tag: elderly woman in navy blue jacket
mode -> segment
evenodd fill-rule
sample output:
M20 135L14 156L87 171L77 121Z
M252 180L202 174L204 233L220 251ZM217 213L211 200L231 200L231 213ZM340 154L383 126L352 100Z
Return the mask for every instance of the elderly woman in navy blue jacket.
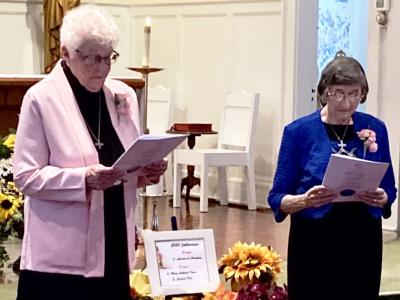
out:
M323 107L311 114L294 121L285 127L282 139L277 168L272 189L269 194L268 200L278 222L282 222L287 215L291 214L291 221L288 250L288 284L290 300L314 300L377 299L379 293L382 258L382 241L381 218L390 216L390 207L396 197L395 183L389 150L388 136L385 124L374 116L356 111L357 106L365 101L368 93L368 84L363 68L355 58L347 57L341 52L324 68L318 86L318 95ZM358 195L358 201L345 203L332 202L338 195L321 185L331 153L355 156L369 160L390 163L389 167L377 191L366 191ZM364 152L364 133L370 136L370 147Z

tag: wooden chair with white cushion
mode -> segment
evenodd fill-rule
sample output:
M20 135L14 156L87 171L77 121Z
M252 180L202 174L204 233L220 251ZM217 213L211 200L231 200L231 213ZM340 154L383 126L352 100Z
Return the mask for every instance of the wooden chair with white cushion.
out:
M181 191L182 165L191 165L200 166L200 178L201 182L200 191L200 212L208 212L208 171L209 167L218 167L218 180L219 198L221 205L228 205L226 166L243 166L246 170L248 186L247 192L248 210L256 210L255 171L254 172L255 149L255 136L260 96L258 93L248 93L244 90L239 92L228 94L222 115L219 130L218 146L214 149L175 149L174 154L174 158L173 207L180 207L181 203Z

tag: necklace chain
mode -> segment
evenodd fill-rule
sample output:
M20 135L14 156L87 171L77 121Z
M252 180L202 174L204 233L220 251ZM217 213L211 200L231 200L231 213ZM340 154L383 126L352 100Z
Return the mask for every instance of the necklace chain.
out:
M342 146L340 145L346 146L346 144L344 144L344 139L346 135L348 127L348 125L346 125L343 135L343 136L341 139L339 136L336 132L332 126L333 125L328 124L330 129L331 129L337 139L337 140L341 143L337 145L340 147Z
M96 142L95 141L95 145L100 151L101 149L101 147L105 145L101 141L101 92L99 95L98 104L99 108L98 109L98 123L97 138L96 136L92 130L89 125L85 119L85 123L91 135L94 139Z
M354 157L355 156L354 152L356 149L354 148L350 151L348 151L344 148L348 145L344 143L344 140L346 136L347 130L349 126L350 125L346 125L343 135L343 136L341 139L334 129L332 125L328 124L329 127L339 142L338 145L339 149L340 150L336 151L332 148L332 149L334 153L343 154Z

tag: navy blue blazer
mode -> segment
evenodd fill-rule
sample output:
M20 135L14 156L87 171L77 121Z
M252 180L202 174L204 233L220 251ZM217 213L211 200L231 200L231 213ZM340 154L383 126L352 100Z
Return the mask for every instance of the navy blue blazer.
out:
M313 186L321 184L333 148L337 149L337 141L330 140L320 116L321 109L319 109L313 113L294 121L285 127L281 143L276 172L272 188L268 197L268 202L274 213L277 222L282 222L286 216L279 208L283 197L288 194L294 195L303 194ZM352 116L356 132L366 129L370 129L376 132L376 141L378 145L378 152L372 153L367 151L365 159L375 161L391 163L380 185L388 195L388 203L384 209L372 206L368 206L369 213L377 218L390 216L390 207L396 197L397 190L395 186L395 182L389 149L389 144L387 130L384 122L373 116L362 112L355 112ZM329 203L320 207L304 209L294 214L310 218L321 218L331 209L333 204ZM346 151L356 148L355 155L362 159L364 150L363 143L358 137L346 141Z

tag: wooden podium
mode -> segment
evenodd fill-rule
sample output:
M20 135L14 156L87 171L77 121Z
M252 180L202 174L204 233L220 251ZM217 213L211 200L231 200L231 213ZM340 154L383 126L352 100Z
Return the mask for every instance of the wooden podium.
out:
M18 123L18 116L23 97L27 90L33 85L45 77L45 75L8 75L0 74L0 137L9 133L8 128L16 128ZM144 96L143 90L145 85L145 80L125 77L113 77L113 79L121 80L135 90L138 100Z

